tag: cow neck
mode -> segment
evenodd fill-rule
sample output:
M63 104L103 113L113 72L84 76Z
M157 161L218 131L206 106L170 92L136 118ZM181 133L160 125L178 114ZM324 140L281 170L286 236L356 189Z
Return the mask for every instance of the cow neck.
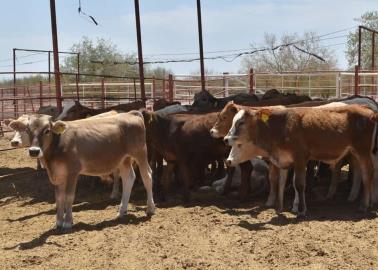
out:
M52 160L53 157L55 152L59 151L58 148L60 140L61 135L59 134L52 133L52 140L50 144L48 145L46 149L43 149L43 153L46 164L48 162L46 161Z
M272 149L272 143L271 145L272 140L270 135L272 131L272 129L268 122L263 122L262 120L258 119L256 121L257 128L250 131L253 139L253 143L268 153L270 153Z
M154 134L155 135L151 137L152 142L157 146L155 147L162 147L162 142L164 141L164 137L166 139L170 129L170 126L172 119L158 115L159 114L153 114L152 117L154 118L149 125L150 125L150 129L152 134Z

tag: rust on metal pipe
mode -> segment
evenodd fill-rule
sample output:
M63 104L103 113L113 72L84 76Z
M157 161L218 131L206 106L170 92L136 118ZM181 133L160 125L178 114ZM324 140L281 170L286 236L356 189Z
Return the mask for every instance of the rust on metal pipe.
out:
M101 106L103 110L105 107L105 82L104 77L101 82Z
M168 83L169 90L168 94L168 98L171 103L173 100L173 75L171 74L169 74Z
M16 98L17 93L16 86L16 54L16 50L14 47L13 52L13 88L13 94L14 98ZM17 115L18 107L18 102L15 100L14 101L14 116L16 119Z
M362 38L361 40L362 32L362 28L363 27L359 26L358 31L358 62L357 64L360 68L361 66L361 46Z
M355 67L355 85L354 94L357 95L359 94L359 67L357 64Z
M200 60L200 64L201 80L201 84L202 90L205 90L206 87L205 82L205 75L204 60L203 45L202 28L201 9L201 4L200 0L197 0L197 10L198 28L199 42Z
M60 113L62 110L62 101L60 77L59 58L58 51L59 53L58 44L57 28L56 15L55 0L50 0L50 8L52 36L53 49L54 65L55 80L57 108Z
M42 81L40 81L39 84L39 89L40 103L40 107L44 106L43 105L43 100L42 96L43 94L43 90Z
M254 72L253 68L250 68L249 73L249 92L250 94L254 94Z
M145 102L146 100L145 92L144 77L143 58L142 48L141 33L140 19L139 4L139 0L134 0L135 6L136 29L137 33L138 56L139 72L140 83L141 97L142 101Z

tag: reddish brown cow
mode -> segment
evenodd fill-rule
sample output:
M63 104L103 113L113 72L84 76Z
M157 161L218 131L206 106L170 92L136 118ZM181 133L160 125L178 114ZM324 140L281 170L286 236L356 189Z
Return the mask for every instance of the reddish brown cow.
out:
M357 105L347 105L336 108L301 108L271 109L265 108L255 111L241 110L235 116L229 134L225 137L225 141L232 146L235 151L243 152L242 144L253 144L262 150L272 163L283 170L294 165L295 175L295 186L299 195L298 215L305 215L306 207L304 191L305 185L306 165L309 160L319 160L329 164L337 164L346 154L351 154L359 164L364 186L364 195L361 210L366 210L371 202L370 198L374 166L373 157L377 152L375 139L377 130L378 114L366 107Z

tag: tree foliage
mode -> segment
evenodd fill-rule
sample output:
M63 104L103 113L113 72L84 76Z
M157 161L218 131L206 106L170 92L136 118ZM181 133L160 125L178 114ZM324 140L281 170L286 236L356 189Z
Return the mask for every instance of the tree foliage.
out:
M361 39L362 37L361 48L361 64L362 68L367 69L371 68L372 61L372 57L371 53L372 47L372 33L363 29ZM348 36L346 56L348 60L348 64L351 69L357 64L358 60L358 28L355 32L350 32ZM363 14L360 18L354 20L360 24L374 30L378 31L378 11L368 11ZM376 43L376 55L378 51L377 48L377 42ZM376 41L378 40L378 36L376 33Z
M252 54L243 58L242 63L242 70L245 72L252 68L258 72L272 72L295 71L309 71L335 69L337 63L334 51L321 45L316 33L312 32L306 32L301 37L298 33L282 35L279 39L275 34L270 34L266 33L264 37L264 44L258 47L254 45L251 46L251 50L255 50L263 48L271 48L265 51ZM315 57L301 51L292 46L279 47L279 49L273 50L274 47L284 44L289 44L294 43L298 48L317 55L325 59L325 63Z
M87 37L83 37L82 41L73 45L71 51L80 53L80 72L84 73L100 75L129 76L137 76L137 66L126 64L114 64L114 62L123 62L128 61L132 62L136 60L135 55L126 55L121 53L114 44L104 39L97 39L95 43ZM62 67L62 71L77 73L77 58L75 54L66 58ZM103 63L95 63L92 61L103 61Z

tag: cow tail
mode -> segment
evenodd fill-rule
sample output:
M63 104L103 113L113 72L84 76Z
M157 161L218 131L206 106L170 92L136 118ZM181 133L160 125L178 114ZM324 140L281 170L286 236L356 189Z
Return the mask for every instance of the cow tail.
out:
M374 124L373 139L373 147L372 152L374 156L377 154L378 148L378 134L377 130L378 128L378 124L376 123Z

